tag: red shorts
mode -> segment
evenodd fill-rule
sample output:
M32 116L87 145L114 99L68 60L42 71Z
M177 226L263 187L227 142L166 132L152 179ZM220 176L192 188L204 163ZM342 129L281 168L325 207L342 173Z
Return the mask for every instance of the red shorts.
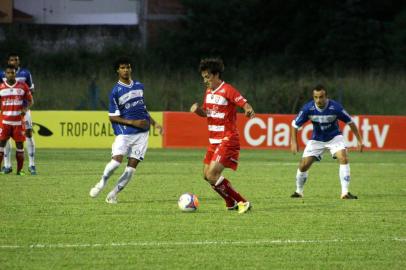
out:
M220 144L210 145L207 150L204 161L205 164L209 164L213 161L221 163L224 167L229 168L233 170L236 170L238 166L239 153L240 149L240 145L231 143L228 141L224 141Z
M7 140L11 137L16 142L24 142L26 138L25 135L25 130L23 126L21 125L16 126L4 124L1 123L0 126L0 140L5 141L3 140Z

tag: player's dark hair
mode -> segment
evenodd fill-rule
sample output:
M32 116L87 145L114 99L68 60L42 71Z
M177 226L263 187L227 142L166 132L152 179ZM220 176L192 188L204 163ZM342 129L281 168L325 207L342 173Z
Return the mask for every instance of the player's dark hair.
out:
M114 70L115 72L119 69L120 65L125 64L127 64L131 66L131 62L129 58L127 57L121 57L117 59L114 64Z
M205 71L207 71L213 75L218 74L221 79L221 76L224 71L224 64L222 59L218 58L204 58L200 61L199 70L200 72Z
M324 85L320 84L317 84L314 88L313 86L313 91L322 91L322 90L326 92L327 94L326 87L325 89Z
M12 52L8 54L7 59L10 59L12 57L20 57L18 53L14 52Z
M6 67L6 69L14 69L16 72L17 68L13 65L7 64Z

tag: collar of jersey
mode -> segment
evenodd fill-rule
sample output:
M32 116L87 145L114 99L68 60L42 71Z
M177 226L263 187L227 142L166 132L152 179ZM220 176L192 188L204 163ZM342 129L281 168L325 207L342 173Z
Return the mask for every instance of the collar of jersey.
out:
M224 84L225 82L224 81L214 90L209 91L212 93L210 94L212 94L216 93Z
M131 88L133 86L134 82L135 81L131 80L131 83L128 85L120 81L118 81L118 85L119 84L123 86Z
M328 99L325 107L322 109L317 106L315 102L314 104L317 111L322 112L328 108L330 100Z
M11 87L9 88L15 87L18 82L17 79L16 81L13 85L9 85L6 80L4 83L6 84L6 86Z

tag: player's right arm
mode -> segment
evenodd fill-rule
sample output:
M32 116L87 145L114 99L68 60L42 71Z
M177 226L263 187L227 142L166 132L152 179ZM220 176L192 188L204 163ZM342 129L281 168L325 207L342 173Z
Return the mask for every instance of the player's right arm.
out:
M207 117L206 111L200 106L199 105L198 103L195 103L191 106L190 111L190 112L194 113L201 117Z
M294 155L295 154L299 152L299 147L297 141L297 128L296 128L293 126L291 126L291 151Z
M298 152L299 152L299 148L297 140L297 132L300 127L308 120L307 110L305 110L305 109L306 104L301 110L296 117L292 122L291 127L291 151L294 155L295 154Z

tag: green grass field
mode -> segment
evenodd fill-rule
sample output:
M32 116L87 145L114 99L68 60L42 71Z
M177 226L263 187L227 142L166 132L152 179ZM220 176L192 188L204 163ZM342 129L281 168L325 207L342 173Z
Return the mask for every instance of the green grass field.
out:
M119 196L119 205L110 205L104 202L105 196L115 183L123 167L112 177L106 190L96 199L89 198L88 191L98 180L110 156L110 150L38 150L37 158L38 176L0 175L0 269L242 269L406 269L406 152L366 153L350 153L352 179L351 191L359 196L359 200L347 201L339 200L340 186L338 178L338 165L326 155L321 163L315 164L311 170L303 199L288 198L295 188L295 173L299 157L283 151L256 151L242 150L239 171L225 173L236 188L253 203L253 211L243 215L225 209L222 201L201 178L203 150L150 150L129 185ZM198 195L201 207L195 213L182 213L177 207L177 199L183 192L192 192Z

